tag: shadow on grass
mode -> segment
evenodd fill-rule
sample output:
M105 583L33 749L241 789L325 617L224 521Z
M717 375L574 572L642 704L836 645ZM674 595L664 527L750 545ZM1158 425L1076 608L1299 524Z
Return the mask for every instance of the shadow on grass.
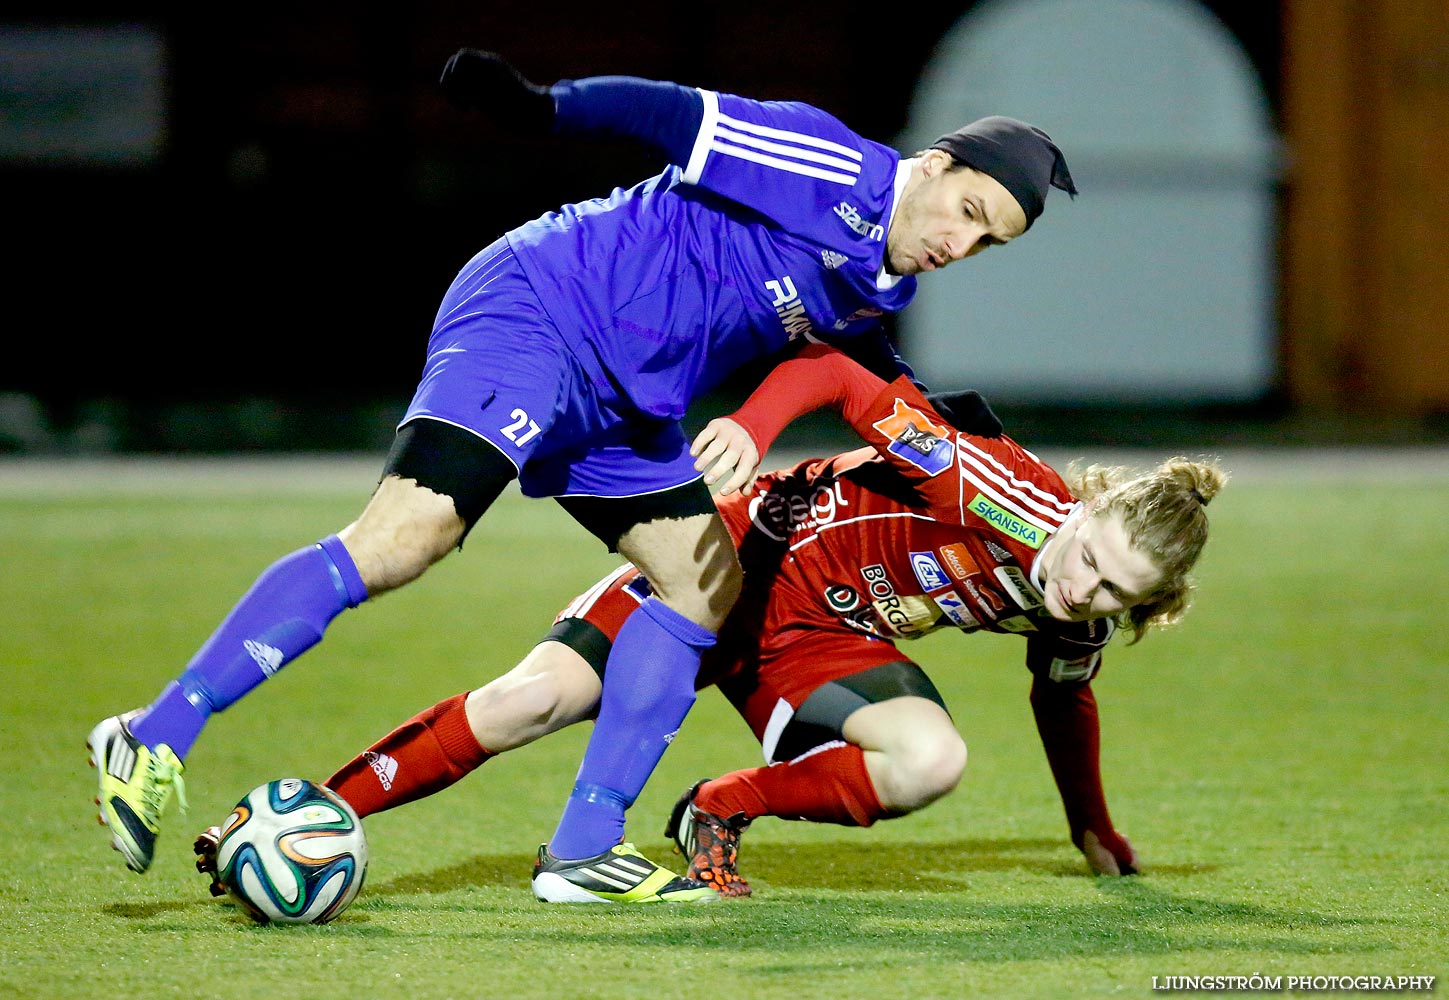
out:
M755 898L701 907L535 907L469 896L459 905L485 918L463 930L435 930L468 946L497 935L553 948L602 947L689 947L755 957L746 974L808 973L856 966L875 975L883 953L914 959L1013 962L1078 957L1256 950L1282 955L1365 954L1392 947L1389 930L1370 918L1332 916L1299 908L1203 898L1184 880L1216 870L1210 865L1159 865L1143 878L1091 880L1057 839L967 839L951 842L843 842L761 846L758 857L746 854L744 872L757 881ZM398 897L486 887L527 888L527 860L516 856L478 856L463 863L370 886L364 893L387 908L412 909ZM1095 893L1072 891L1018 900L994 873L1019 873L1046 878L1077 876ZM439 904L423 900L419 912L430 912Z
M799 844L769 844L752 854L747 840L741 859L741 872L758 883L793 889L826 889L863 892L872 891L958 892L968 888L971 873L1019 872L1075 878L1085 875L1085 863L1056 839L974 839L942 842L885 842L864 841ZM522 856L483 856L430 872L401 876L366 890L371 897L447 892L466 887L526 885L531 860ZM1213 872L1215 865L1164 864L1151 866L1152 876L1173 877ZM655 858L668 866L669 856Z
M1044 880L1082 873L1057 839L965 839L957 841L873 843L859 837L849 842L760 846L758 858L747 856L746 873L757 881L755 898L700 907L551 907L531 904L527 887L528 859L517 855L478 856L458 864L365 886L359 906L328 927L327 933L344 937L433 940L464 949L503 939L516 946L575 951L581 947L636 949L686 947L746 959L738 974L748 977L854 969L877 976L884 955L897 960L1016 962L1065 958L1254 951L1283 955L1368 954L1392 947L1392 927L1372 918L1335 916L1287 905L1207 898L1193 876L1215 870L1207 865L1158 866L1145 878L1092 880L1083 876L1059 892ZM104 908L109 916L131 920L164 917L213 903L199 902L113 903ZM503 893L465 893L450 899L405 899L479 888L508 889ZM232 909L220 929L234 930L249 923Z
M1087 874L1086 862L1059 839L976 839L941 842L864 842L816 844L773 844L757 858L746 853L741 864L747 877L796 889L812 888L863 891L958 891L969 887L969 876L974 873L1016 872L1076 878ZM1178 876L1213 871L1213 865L1163 865L1152 867L1153 875Z
M215 912L207 915L221 918L214 928L220 930L247 930L263 932L295 933L303 929L296 926L267 924L260 924L250 918L239 905L229 898L214 899L204 898L140 903L114 902L103 905L102 912L107 916L122 920L142 922L168 916L190 915L202 910ZM352 933L367 932L356 925L368 923L373 919L364 912L354 911L345 915ZM173 933L177 925L164 923L142 929Z
M214 905L208 900L189 900L185 901L159 901L140 903L114 902L103 905L103 912L108 916L134 920L150 919L164 914L188 911L201 905Z

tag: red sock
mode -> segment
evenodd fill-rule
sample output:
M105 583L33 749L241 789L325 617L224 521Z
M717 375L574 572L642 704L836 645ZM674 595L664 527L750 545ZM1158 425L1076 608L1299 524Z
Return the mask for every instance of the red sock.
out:
M478 743L466 719L465 704L468 691L443 701L411 718L343 766L324 784L342 796L363 817L431 795L455 783L494 755Z
M766 816L866 827L889 814L882 807L865 766L863 751L852 744L815 753L788 763L733 772L703 784L694 801L702 810L726 818L742 811L748 819Z

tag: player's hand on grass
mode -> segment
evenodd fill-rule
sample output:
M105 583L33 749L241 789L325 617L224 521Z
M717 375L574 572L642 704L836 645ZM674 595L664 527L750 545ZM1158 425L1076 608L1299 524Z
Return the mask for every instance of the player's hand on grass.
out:
M738 489L742 495L750 495L761 457L753 439L734 419L723 417L712 420L696 437L691 447L691 453L696 459L694 467L698 471L705 472L704 483L712 486L717 482L722 482L717 495L727 495Z
M1081 849L1095 875L1137 875L1137 858L1127 838L1112 830L1103 839L1089 829L1084 833Z
M458 107L483 112L500 125L523 135L545 135L551 131L555 116L555 102L549 88L533 84L498 53L463 47L448 59L441 73L440 86L449 100Z

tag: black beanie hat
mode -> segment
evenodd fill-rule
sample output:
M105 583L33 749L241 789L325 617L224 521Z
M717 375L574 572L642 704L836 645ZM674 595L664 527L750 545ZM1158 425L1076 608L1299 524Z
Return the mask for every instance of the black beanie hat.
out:
M993 116L978 120L936 140L931 148L943 150L959 162L989 175L1003 185L1024 210L1027 229L1042 212L1049 187L1056 187L1075 197L1077 192L1061 151L1045 132L1024 122L1001 116Z

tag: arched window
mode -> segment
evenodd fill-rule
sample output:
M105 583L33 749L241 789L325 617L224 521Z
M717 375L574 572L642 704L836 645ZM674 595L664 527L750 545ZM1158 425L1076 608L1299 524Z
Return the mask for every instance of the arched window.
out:
M1053 190L1044 213L1023 240L921 280L917 301L901 317L902 346L927 382L940 387L971 384L1003 402L1083 402L1242 401L1261 398L1271 387L1275 357L1275 184L1279 148L1262 82L1235 36L1196 0L996 0L973 7L942 40L924 69L898 149L908 154L966 122L994 113L1020 118L1045 129L1061 147L1082 195L1074 201Z

